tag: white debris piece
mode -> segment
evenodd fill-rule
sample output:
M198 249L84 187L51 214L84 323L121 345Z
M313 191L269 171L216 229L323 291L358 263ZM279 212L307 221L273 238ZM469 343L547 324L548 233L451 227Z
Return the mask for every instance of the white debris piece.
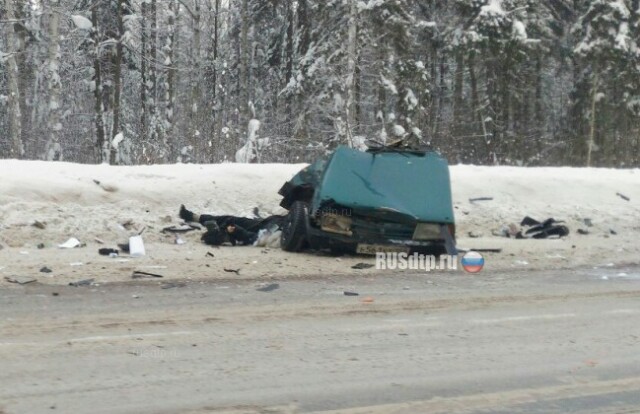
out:
M77 238L73 237L67 240L67 241L63 243L58 245L59 248L70 249L78 247L82 244L81 243Z

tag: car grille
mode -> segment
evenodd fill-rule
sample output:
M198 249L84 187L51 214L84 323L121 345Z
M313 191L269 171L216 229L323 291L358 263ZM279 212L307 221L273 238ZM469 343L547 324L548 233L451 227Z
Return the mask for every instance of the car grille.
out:
M411 240L415 229L415 225L385 222L383 225L378 221L372 221L354 218L352 224L351 228L354 234L361 240L390 239Z

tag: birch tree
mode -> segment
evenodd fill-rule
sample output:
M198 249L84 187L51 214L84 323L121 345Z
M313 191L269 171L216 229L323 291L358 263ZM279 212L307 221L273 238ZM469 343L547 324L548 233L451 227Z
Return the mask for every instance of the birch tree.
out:
M61 83L59 69L60 50L59 41L59 11L55 8L60 5L58 0L49 0L48 6L46 10L48 17L48 56L47 65L48 97L49 97L47 126L48 140L45 149L44 159L51 161L55 160L62 161L63 159L62 147L60 143L60 134L63 128L60 115L62 105L60 98Z
M22 140L22 115L20 106L21 94L19 87L19 73L16 61L16 54L22 51L14 49L17 44L15 35L14 24L16 17L13 0L4 0L6 21L9 23L5 25L5 31L7 51L2 54L4 62L7 68L8 109L9 127L9 135L11 143L9 155L14 158L21 158L24 154L24 148Z

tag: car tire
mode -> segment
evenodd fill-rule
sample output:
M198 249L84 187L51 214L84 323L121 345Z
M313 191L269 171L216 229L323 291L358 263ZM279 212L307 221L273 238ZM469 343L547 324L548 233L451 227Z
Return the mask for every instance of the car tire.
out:
M300 201L296 201L291 206L282 226L281 243L281 248L286 251L291 252L298 252L302 250L306 242L306 236L307 204Z

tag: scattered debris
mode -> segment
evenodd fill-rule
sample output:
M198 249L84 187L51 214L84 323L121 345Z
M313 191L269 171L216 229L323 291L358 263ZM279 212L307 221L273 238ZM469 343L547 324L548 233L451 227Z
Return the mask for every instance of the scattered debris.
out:
M507 230L506 226L503 226L500 230L494 229L491 231L492 235L498 237L509 237L508 228Z
M162 233L185 233L196 230L200 230L200 227L198 226L193 225L189 224L186 224L182 225L177 225L166 227L161 230Z
M186 285L186 283L181 282L178 282L174 283L165 283L161 285L162 290L163 289L167 289L185 287Z
M42 273L52 273L52 270L46 266L45 266L40 269L41 274Z
M543 239L554 237L560 238L569 235L569 230L567 226L563 225L564 221L557 221L553 218L550 218L542 222L540 222L528 216L527 216L521 221L520 225L529 227L523 234L521 230L516 234L515 238L520 239L526 238Z
M215 257L215 255L213 253L209 252L207 252L205 256L208 257Z
M77 238L73 237L69 239L64 243L57 246L60 248L70 249L80 247L82 246L82 244Z
M611 229L609 229L610 234L612 235L616 235L618 234L615 230Z
M467 233L470 238L479 238L483 237L483 233L482 232L471 231Z
M45 244L44 243L40 243L36 246L38 250L39 249L43 249L45 248Z
M44 230L46 227L46 222L41 222L37 220L35 220L32 224L32 226L37 228L40 229Z
M236 269L224 268L223 270L226 272L232 273L236 273L238 275L240 274L240 270L242 269Z
M11 276L5 276L5 280L6 280L11 283L16 283L22 285L34 282L36 281L36 279L31 277Z
M74 262L70 263L70 266L82 266L85 264L82 262Z
M85 286L91 285L95 280L94 278L89 278L91 279L86 279L75 282L70 282L69 285L70 286L76 287Z
M175 244L178 245L182 245L186 243L185 241L176 234L175 239Z
M165 276L158 274L135 270L132 274L132 278L135 279L150 277L155 278L162 278Z
M591 233L587 230L583 229L579 229L578 228L577 233L581 235L587 235Z
M346 296L359 296L359 293L355 292L345 291L342 293Z
M508 238L513 237L517 237L517 236L520 232L520 230L516 224L512 223L508 225L502 226L501 230L496 230L492 231L492 235L500 237L506 237Z
M630 198L618 192L615 194L621 198L626 201L630 201Z
M20 251L19 254L24 255L29 255L29 252L27 251Z
M52 292L52 296L59 296L59 293L57 292Z
M110 248L100 248L98 251L100 255L113 257L112 255L118 256L119 252L119 250L118 249Z
M101 244L105 244L103 240L97 237L95 237L94 240L96 243Z
M129 244L128 242L126 243L118 243L117 245L119 249L126 253L130 253Z
M469 198L469 202L472 203L474 203L480 201L492 201L493 199L493 197L478 197L476 198Z
M264 292L270 292L279 289L280 285L277 283L273 283L266 286L256 289L257 291Z
M372 268L375 266L372 264L360 262L350 267L353 269L359 269L359 270Z
M137 235L129 238L129 248L130 256L134 257L138 257L145 256L146 252L145 251L144 243L141 235Z
M503 249L499 248L458 248L458 252L465 253L471 251L473 251L481 253L501 253Z
M365 297L361 300L361 302L366 303L370 303L374 302L374 298L369 296Z
M593 227L593 224L591 219L589 218L584 218L583 220L584 224L588 227Z

